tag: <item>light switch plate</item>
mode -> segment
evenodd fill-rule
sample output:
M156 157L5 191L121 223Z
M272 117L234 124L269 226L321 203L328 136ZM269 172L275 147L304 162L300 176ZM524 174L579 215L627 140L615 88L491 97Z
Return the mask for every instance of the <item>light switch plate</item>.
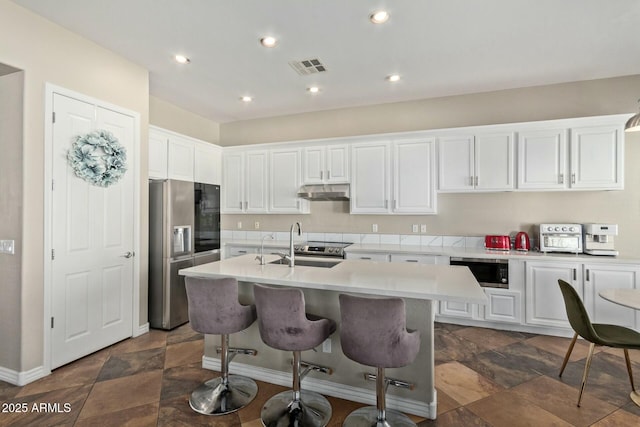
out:
M15 241L13 240L0 240L0 253L13 254L15 253Z

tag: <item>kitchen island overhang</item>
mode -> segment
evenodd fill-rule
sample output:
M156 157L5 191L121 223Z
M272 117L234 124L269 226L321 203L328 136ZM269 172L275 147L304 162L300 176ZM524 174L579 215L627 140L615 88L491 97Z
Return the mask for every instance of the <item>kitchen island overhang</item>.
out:
M376 370L351 361L342 354L339 337L340 317L338 294L345 293L378 296L392 296L404 298L407 304L407 326L421 331L421 349L416 361L407 367L387 370L388 377L410 380L417 386L412 391L390 388L387 394L388 407L435 420L437 411L434 377L434 329L435 301L447 301L471 304L487 304L487 297L467 267L367 261L359 260L346 260L331 268L278 265L268 263L278 259L278 255L266 255L266 265L260 265L253 254L238 257L180 270L180 275L211 278L234 277L240 282L240 299L244 304L253 302L252 283L301 288L304 292L308 312L332 318L338 322L338 330L331 338L331 344L322 349L331 351L305 352L302 358L333 368L334 374L330 376L312 373L303 381L303 386L327 395L375 405L375 386L363 380L363 373ZM247 346L258 349L258 357L235 359L229 371L249 376L259 380L286 386L290 385L290 355L270 348L262 343L256 322L248 330L231 336L232 346ZM205 337L205 352L202 367L219 370L219 361L215 356L219 337Z

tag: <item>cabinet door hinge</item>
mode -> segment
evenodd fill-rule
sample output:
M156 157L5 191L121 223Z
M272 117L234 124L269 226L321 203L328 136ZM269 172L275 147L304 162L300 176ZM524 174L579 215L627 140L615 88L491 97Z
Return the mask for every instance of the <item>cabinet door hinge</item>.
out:
M54 327L54 317L51 317L51 329L55 328Z

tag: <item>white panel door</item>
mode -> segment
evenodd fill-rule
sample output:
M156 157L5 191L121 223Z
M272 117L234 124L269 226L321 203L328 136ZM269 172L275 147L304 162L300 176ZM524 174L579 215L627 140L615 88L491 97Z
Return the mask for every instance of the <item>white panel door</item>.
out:
M398 142L394 144L394 171L393 178L394 192L392 209L394 213L433 214L437 212L435 188L435 142L432 138L424 141Z
M168 175L169 179L173 179L194 182L194 162L195 150L193 141L187 139L176 135L172 135L168 144Z
M475 188L478 190L510 190L515 187L514 182L515 177L514 172L514 133L501 133L499 134L481 134L476 136L475 141Z
M168 140L169 138L167 134L153 128L149 128L149 145L148 149L149 153L148 168L149 179L167 179L168 159Z
M269 173L270 177L269 198L269 212L274 213L296 213L303 212L303 208L301 200L297 195L301 184L301 175L300 170L301 158L301 151L298 149L286 149L282 150L272 150L270 153L270 162Z
M135 121L132 117L54 93L53 104L56 120L53 126L53 175L54 183L52 195L52 248L55 253L52 262L52 306L51 367L55 368L115 343L132 335L133 263L132 259L134 230L134 157ZM74 138L96 129L109 130L126 149L128 170L120 181L106 188L92 185L74 175L66 160L66 154Z
M623 129L619 126L596 126L592 127L576 128L571 129L571 187L589 189L623 189Z
M602 323L619 325L628 327L633 329L637 328L638 311L624 307L606 300L599 296L599 293L604 290L616 288L629 289L635 289L637 285L640 274L640 267L636 265L612 264L593 263L591 264L584 264L584 303L589 313L591 321L595 323Z
M526 290L525 301L526 324L557 327L569 329L570 325L568 321L563 297L558 284L558 279L562 279L572 285L582 298L582 285L580 264L563 262L526 262L526 280L525 284Z
M325 148L321 146L317 146L313 147L308 147L303 150L303 182L306 184L319 184L324 182L325 176Z
M563 189L567 187L569 177L566 176L567 165L566 160L567 149L566 142L567 129L551 129L549 130L529 131L519 132L518 139L518 189Z
M336 145L334 146L328 146L326 153L326 163L327 171L326 182L331 183L340 183L349 182L350 173L349 172L350 167L349 160L349 145Z
M245 199L244 190L245 184L244 179L245 175L244 170L244 155L241 153L224 153L223 158L221 194L222 213L240 213L244 211L244 203Z
M268 174L267 151L249 151L245 154L246 164L246 187L244 193L245 194L244 207L245 212L252 213L264 213L268 212Z
M352 147L352 172L350 206L352 214L369 213L389 213L390 180L389 165L389 143L383 142L381 143L373 143L357 144Z
M439 161L439 180L438 187L440 191L469 191L474 189L474 180L475 176L474 163L475 156L474 151L474 137L470 135L443 137L438 139Z

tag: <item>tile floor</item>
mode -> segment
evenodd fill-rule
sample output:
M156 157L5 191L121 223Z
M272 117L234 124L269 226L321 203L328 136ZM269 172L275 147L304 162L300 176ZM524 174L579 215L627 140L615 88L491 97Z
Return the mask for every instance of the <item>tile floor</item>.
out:
M557 374L568 344L569 339L437 323L436 328L436 386L438 390L438 418L434 421L414 417L419 426L627 426L640 425L640 410L628 398L630 389L622 351L602 348L595 354L581 409L575 406L588 345L578 342L562 379ZM5 411L13 403L26 403L31 410L27 413L0 412L0 426L217 426L260 427L259 415L262 404L272 395L285 388L259 382L259 393L255 401L235 414L218 417L203 416L192 412L187 403L190 390L216 374L201 368L203 338L185 325L170 332L153 330L148 334L119 343L54 371L52 375L20 388L0 381L0 403ZM333 407L333 417L329 426L340 426L346 415L361 404L329 397ZM631 351L636 376L640 370L640 351ZM33 411L33 404L51 404L40 412Z

